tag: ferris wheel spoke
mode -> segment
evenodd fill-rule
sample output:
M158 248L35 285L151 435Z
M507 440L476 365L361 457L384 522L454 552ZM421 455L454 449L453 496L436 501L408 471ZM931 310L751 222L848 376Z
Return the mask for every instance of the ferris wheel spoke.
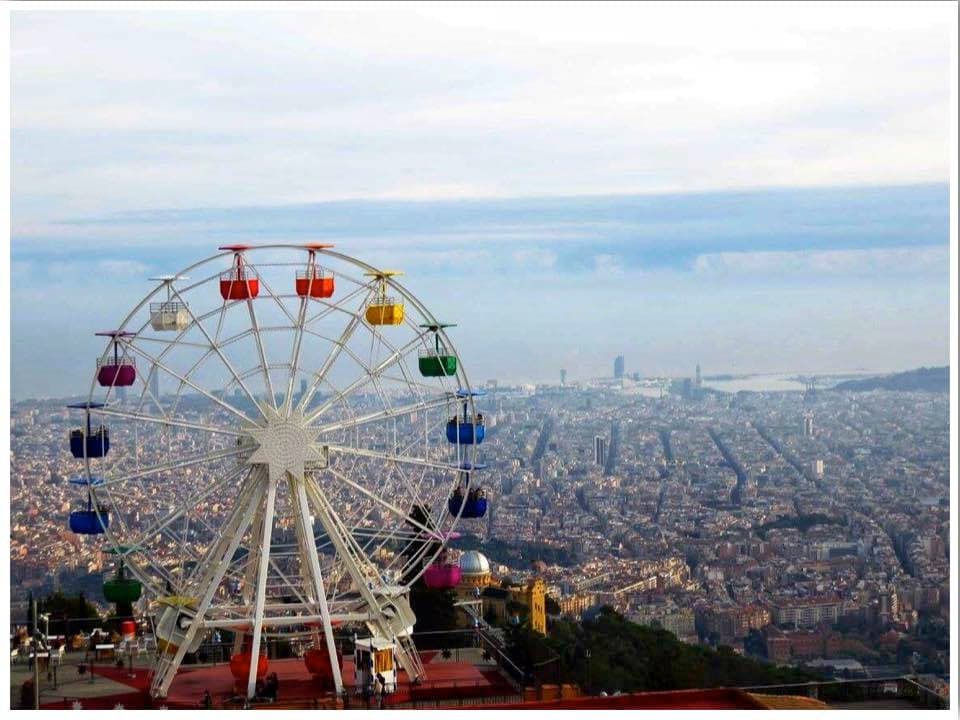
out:
M294 389L294 385L300 360L300 354L303 336L303 328L307 305L307 295L301 298L292 351L291 350L290 370L288 380L287 389L284 400L284 411L288 414L292 406L292 398Z
M320 320L338 311L353 315L350 311L342 309L349 301L366 292L367 296L364 300L364 304L373 286L372 283L358 283L358 287L348 293L342 297L335 303L330 303L317 299L311 299L316 303L324 305L324 309L314 315L306 320L305 325L307 327Z
M361 314L373 291L372 286L367 288L367 292L358 310L354 313L348 313L352 317L331 350L320 369L314 374L314 378L310 386L298 404L298 411L304 413L317 390L320 385L359 325L362 324ZM345 301L341 301L337 306L342 305Z
M403 348L395 350L389 357L385 359L374 368L370 369L365 367L366 373L353 382L336 397L329 400L320 406L307 418L307 422L313 422L337 402L347 397L371 382L377 383L377 379L384 371L398 362L408 353L418 345L422 343L425 333L421 333L414 339L408 342ZM382 393L382 389L378 387L378 392Z
M296 324L296 320L290 312L286 305L281 301L281 296L273 292L272 289L264 277L261 274L260 279L260 285L276 303L284 314L292 324ZM264 267L263 263L253 267Z
M430 528L411 518L409 513L404 511L389 501L370 491L335 469L328 467L327 470L335 477L343 483L351 487L389 511L404 521L418 528L432 538L442 541L443 539L442 535L435 530Z
M406 464L446 471L455 472L459 469L457 465L451 465L407 455L394 455L355 447L335 445L324 445L330 452L381 460L390 463L397 463Z
M220 305L219 311L213 310L203 316L205 318L217 314L217 327L215 337L219 342L225 317L227 306L225 302ZM186 377L190 378L206 361L213 353L213 349L208 346L200 346L205 350L204 354L194 363L186 373ZM182 381L177 390L175 399L170 409L172 413L178 410L184 386ZM163 351L159 357L161 359L173 348L169 347ZM183 332L178 336L178 340L183 341ZM157 371L153 367L152 372ZM157 401L159 405L159 397Z
M437 392L438 388L436 384L430 384L404 377L398 377L384 373L379 378L392 383L404 384L410 388L420 392L426 392L431 394Z
M374 581L378 586L384 582L379 570L364 553L314 478L305 476L305 485L308 497L312 502L317 515L333 543L335 550L341 561L343 569L349 574L356 588L370 607L379 610L379 603L372 591Z
M276 398L270 374L269 365L266 356L262 337L259 328L257 318L252 299L248 298L246 302L257 349L264 376L265 388L268 394L270 406L276 410ZM266 287L264 279L260 278L260 284ZM236 380L240 382L239 375Z
M212 461L231 458L240 455L244 450L240 448L232 448L230 449L211 452L149 467L118 478L107 480L95 486L97 489L119 485L144 477L161 472L184 468L194 465Z
M238 469L186 499L182 504L164 517L145 530L141 532L139 537L130 544L130 548L137 548L145 545L149 539L174 522L191 508L211 495L218 492L242 475L245 469L249 473L250 467Z
M211 401L219 405L228 411L237 416L246 423L250 425L255 425L256 423L240 410L228 404L188 378L178 373L165 365L156 357L147 352L141 348L131 344L131 346L137 354L143 357L149 362L154 364L154 373L158 368L180 381L184 385L188 386L195 390ZM255 405L259 408L259 405L254 401Z
M235 370L217 343L211 337L205 327L196 316L183 299L179 292L175 287L171 286L174 294L182 304L183 303L186 310L193 320L194 325L198 328L210 344L210 348L214 350L228 370L230 371L237 380L240 386L260 413L265 420L267 418L266 414L251 392L242 381L238 378ZM224 312L226 307L226 301L224 304Z
M239 431L176 419L177 420L124 410L110 406L102 408L98 408L96 413L126 419L158 424L166 426L173 426L185 429L199 430L210 433L237 436L241 435Z
M206 344L182 340L142 335L138 335L136 339L141 342L150 342L164 345L165 346L181 346L207 350L210 347Z
M374 412L359 417L333 422L318 426L314 426L320 434L346 429L350 429L386 419L398 418L421 411L425 411L447 406L456 398L452 392L449 396L438 397L420 402Z

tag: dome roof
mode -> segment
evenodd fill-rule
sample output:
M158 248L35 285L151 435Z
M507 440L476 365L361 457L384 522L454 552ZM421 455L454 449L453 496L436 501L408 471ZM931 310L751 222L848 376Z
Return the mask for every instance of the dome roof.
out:
M481 553L475 550L470 550L461 555L459 562L461 573L467 575L478 575L490 573L490 566L486 557Z

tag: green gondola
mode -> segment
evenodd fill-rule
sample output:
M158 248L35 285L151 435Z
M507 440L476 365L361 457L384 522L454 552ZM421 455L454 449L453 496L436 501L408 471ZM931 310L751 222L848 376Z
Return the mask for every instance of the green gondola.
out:
M107 601L115 604L122 603L133 603L140 599L142 592L142 585L137 579L128 577L124 564L124 556L136 547L120 546L103 552L119 556L117 571L114 577L104 582L102 588L104 597Z
M446 348L441 341L438 331L443 328L455 326L451 324L436 323L438 324L421 324L420 327L426 328L434 333L435 337L434 348L421 350L418 358L419 372L426 377L440 377L456 375L457 369L457 357Z
M108 602L115 603L132 603L137 601L142 595L142 585L137 579L116 577L103 583L103 593L104 597Z

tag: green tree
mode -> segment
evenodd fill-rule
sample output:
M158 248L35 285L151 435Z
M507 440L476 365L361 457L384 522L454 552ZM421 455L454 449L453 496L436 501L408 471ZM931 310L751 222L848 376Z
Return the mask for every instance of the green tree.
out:
M443 631L453 631L459 629L457 623L457 609L454 605L456 596L452 589L434 589L426 587L421 578L410 589L410 605L416 617L415 633L437 633ZM418 645L427 649L448 646L451 642L451 634L440 634L436 635L419 635L416 640Z
M76 595L66 595L59 591L37 602L39 614L50 614L50 634L64 634L81 630L89 632L99 621L99 614L95 606L88 602L82 592Z
M638 625L627 620L610 608L602 608L595 620L579 624L568 621L554 623L549 636L544 637L524 626L510 628L507 633L508 651L516 663L527 672L550 681L574 682L585 688L589 678L592 691L622 691L629 692L802 682L820 677L814 673L775 666L740 656L725 645L716 650L682 643L671 633L661 628Z

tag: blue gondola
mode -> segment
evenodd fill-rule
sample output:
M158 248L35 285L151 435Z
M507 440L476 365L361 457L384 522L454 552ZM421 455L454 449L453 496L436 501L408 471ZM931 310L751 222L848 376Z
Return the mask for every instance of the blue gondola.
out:
M74 429L69 435L71 453L75 459L94 458L101 458L107 455L110 445L109 430L101 424L95 431L92 427L90 410L105 407L99 403L82 403L67 406L72 409L84 409L86 413L86 427Z
M473 421L457 418L453 418L448 421L446 431L447 438L450 443L465 445L482 443L485 437L485 428L482 414L477 414Z
M486 469L486 464L473 464L465 462L460 465L461 470L464 471L466 494L463 487L458 486L448 500L448 509L451 514L456 515L460 512L460 519L474 519L483 517L486 513L488 501L482 488L478 487L471 489L470 471ZM463 508L461 514L461 504Z
M102 426L88 435L83 429L76 429L70 432L70 446L73 457L77 459L90 458L103 458L109 451L110 444L108 428Z
M99 510L94 508L92 494L88 488L102 484L102 479L97 477L79 477L68 480L70 484L88 487L86 508L71 512L69 518L69 529L77 534L88 535L103 534L109 526L109 512L106 507L99 506Z
M86 509L71 512L69 518L69 527L72 532L83 535L92 535L103 534L109 526L109 511L101 505L98 510L93 507L92 498L88 494L88 500Z
M455 416L448 421L446 428L446 434L448 441L452 444L466 445L481 444L485 437L485 427L482 413L477 413L471 417L468 413L468 405L467 398L484 394L482 391L474 391L458 390L456 396L463 399L463 411L462 416Z
M467 494L465 504L463 494L454 493L448 500L448 509L451 514L455 515L459 512L462 519L474 519L483 517L486 513L487 507L487 499L482 496L482 490L476 490ZM460 514L460 507L463 503L463 509Z

